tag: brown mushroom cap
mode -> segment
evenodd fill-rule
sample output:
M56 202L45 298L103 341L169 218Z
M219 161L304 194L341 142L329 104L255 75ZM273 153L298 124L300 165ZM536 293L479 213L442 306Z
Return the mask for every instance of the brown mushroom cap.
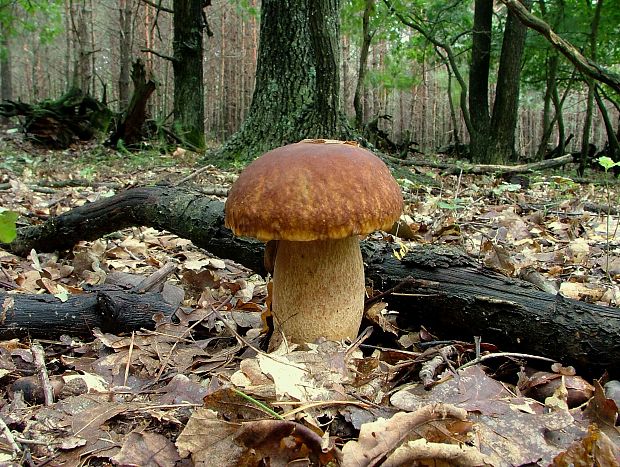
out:
M235 235L257 238L264 241L271 240L309 241L314 240L338 239L361 234L366 234L379 229L389 229L398 218L403 208L403 198L399 187L385 164L372 153L353 144L320 140L311 140L280 147L268 152L248 165L231 188L225 207L225 224Z

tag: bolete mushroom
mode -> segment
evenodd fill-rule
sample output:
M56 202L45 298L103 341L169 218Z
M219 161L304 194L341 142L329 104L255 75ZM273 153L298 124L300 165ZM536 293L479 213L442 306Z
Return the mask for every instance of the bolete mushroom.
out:
M384 163L372 153L354 143L329 140L305 140L269 151L248 165L232 186L225 205L225 224L237 236L255 237L263 241L278 240L273 275L272 309L276 332L282 331L289 341L296 343L314 342L320 335L330 340L354 339L358 332L363 312L365 293L364 270L358 237L380 229L390 229L403 209L403 199L399 186Z

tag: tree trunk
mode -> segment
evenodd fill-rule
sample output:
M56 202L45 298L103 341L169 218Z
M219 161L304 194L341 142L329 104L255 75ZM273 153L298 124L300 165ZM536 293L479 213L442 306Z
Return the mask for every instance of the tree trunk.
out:
M75 55L74 59L73 82L73 87L77 88L86 94L91 92L90 86L93 70L91 66L91 59L90 55L94 53L88 28L91 17L92 12L87 9L85 0L81 0L79 5L74 5L71 9L71 19L74 41L77 45L74 49Z
M557 53L552 52L550 57L546 59L546 70L547 74L546 81L546 87L544 99L543 122L543 135L539 144L536 155L536 160L541 160L545 158L545 154L549 151L547 148L556 123L558 126L558 141L561 146L562 154L564 150L564 144L565 132L562 115L562 110L557 88L557 76L559 57ZM551 104L555 110L555 115L551 118Z
M595 83L593 77L587 77L586 82L588 87L588 91L586 105L586 111L584 117L582 136L580 161L578 169L578 174L582 177L590 162L589 160L591 152L590 143L590 135L594 106L594 101ZM589 40L589 45L590 59L596 62L597 50L596 41L597 39L603 0L598 0L595 9L593 18L591 24L591 28Z
M487 148L489 143L490 120L488 95L489 91L489 77L491 46L491 33L493 9L493 0L475 0L474 20L472 38L472 58L470 67L469 88L469 109L471 121L470 146L470 153L474 162L481 163L489 163Z
M134 91L121 121L106 143L115 148L121 139L125 146L129 146L138 144L144 140L144 126L147 116L147 105L149 98L156 88L155 82L147 79L145 67L143 61L139 59L133 64L131 75Z
M174 13L173 17L174 31L173 48L174 54L173 64L174 74L174 128L178 137L194 148L201 149L205 146L204 123L203 49L203 0L174 0L173 5Z
M616 161L620 160L620 144L605 104L596 88L595 90L594 96L600 113L603 120L607 136L608 154L609 157Z
M355 112L355 125L358 130L363 129L364 122L364 118L362 101L365 85L365 80L367 71L369 50L372 40L373 34L370 30L370 16L374 9L374 0L365 0L365 7L362 22L362 42L359 53L360 54L358 72L358 77L356 85L353 103Z
M513 12L509 11L505 27L503 39L497 78L496 95L493 108L491 123L491 138L487 163L496 163L503 164L516 160L515 153L515 134L518 116L519 87L523 53L525 45L525 39L527 28ZM529 11L531 0L523 0L524 4Z
M361 243L367 281L377 291L389 291L396 286L398 295L387 295L390 309L399 311L398 325L402 329L418 329L421 324L445 338L455 338L471 341L474 335L501 346L502 350L525 352L547 356L578 367L579 371L591 376L599 376L606 369L616 378L620 372L620 312L616 309L584 303L537 290L531 285L482 268L477 262L455 249L427 246L413 247L400 261L394 256L393 246L384 242L367 240ZM14 253L26 255L34 248L39 251L70 248L79 240L92 240L115 230L134 225L150 226L175 233L216 255L235 261L263 274L263 243L254 240L233 237L223 224L223 203L186 189L157 186L130 189L115 196L81 206L37 226L20 229L17 239L9 246Z
M243 161L250 160L275 147L309 138L352 139L352 134L344 116L340 111L339 94L339 15L339 2L335 0L292 0L288 2L265 0L261 6L260 34L255 87L251 107L241 127L224 145L220 150L209 156L222 162Z
M119 0L118 6L119 14L119 74L118 83L119 89L118 93L119 97L119 109L122 113L127 107L129 102L130 92L131 49L132 39L133 35L132 30L132 21L133 15L132 0Z
M13 99L11 59L11 54L8 31L6 26L4 26L0 21L0 101ZM9 119L6 117L0 117L0 123L8 123Z
M329 138L337 138L341 136L339 131L341 120L345 117L340 111L340 0L323 0L312 2L308 12L309 16L308 20L311 44L315 67L314 101L312 106L306 109L307 120L304 124L312 133L308 137Z

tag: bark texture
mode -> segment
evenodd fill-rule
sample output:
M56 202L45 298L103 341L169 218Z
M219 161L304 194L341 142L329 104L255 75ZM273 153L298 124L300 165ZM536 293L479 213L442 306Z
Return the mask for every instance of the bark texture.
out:
M3 308L0 317L0 340L25 337L55 339L64 334L74 337L86 338L91 337L94 328L98 328L103 332L123 333L144 328L152 330L155 326L154 314L159 313L169 317L178 307L167 304L160 293L151 292L143 293L132 293L122 290L100 290L72 296L64 303L53 295L29 295L0 293L0 302Z
M203 19L202 12L204 0L174 0L173 5L174 15L173 19L174 31L173 47L174 55L173 63L174 75L174 125L177 136L195 148L204 148L205 141L204 137L203 62Z
M484 163L488 162L486 155L488 133L490 124L490 114L488 97L490 60L491 56L491 33L493 6L493 0L476 0L475 5L472 38L472 55L469 80L469 109L471 122L470 141L470 154L475 162Z
M351 131L339 107L339 0L293 0L286 2L274 0L264 0L261 5L260 37L257 63L256 84L249 112L240 129L224 144L223 148L210 156L220 162L228 162L252 160L270 149L309 138L351 139Z
M496 91L491 123L490 155L488 161L494 163L505 163L516 160L515 149L515 134L518 116L520 76L527 28L512 11L509 11L506 21L498 71ZM524 0L524 4L528 9L531 4L530 0Z

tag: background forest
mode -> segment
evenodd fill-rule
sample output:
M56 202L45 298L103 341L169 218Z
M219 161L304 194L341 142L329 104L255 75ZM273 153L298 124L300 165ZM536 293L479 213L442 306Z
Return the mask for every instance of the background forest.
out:
M459 106L460 95L469 80L475 8L493 7L488 86L484 79L474 81L490 91L492 104L507 18L506 7L500 2L427 1L389 2L370 0L342 1L340 45L341 107L359 126L377 124L394 142L415 141L415 149L426 153L470 139ZM0 64L1 98L30 102L57 98L72 87L78 87L120 112L126 108L131 91L130 71L132 62L140 57L145 63L147 73L158 85L148 104L148 112L159 124L172 124L174 106L173 53L174 24L171 6L159 1L123 0L3 1L0 5L2 52ZM518 111L515 145L517 154L528 159L538 158L574 133L567 150L577 152L592 142L600 150L609 138L596 103L593 83L579 72L540 35L529 30L518 72L508 77L517 81ZM203 47L204 122L206 141L218 145L238 130L251 105L256 69L261 4L255 0L220 2L173 2L180 4L201 3L204 24ZM549 23L556 32L576 46L586 56L613 70L619 61L620 10L617 0L595 1L540 1L531 4L532 12ZM619 103L607 100L603 87L598 94L617 133ZM475 119L476 103L469 101L470 111Z

